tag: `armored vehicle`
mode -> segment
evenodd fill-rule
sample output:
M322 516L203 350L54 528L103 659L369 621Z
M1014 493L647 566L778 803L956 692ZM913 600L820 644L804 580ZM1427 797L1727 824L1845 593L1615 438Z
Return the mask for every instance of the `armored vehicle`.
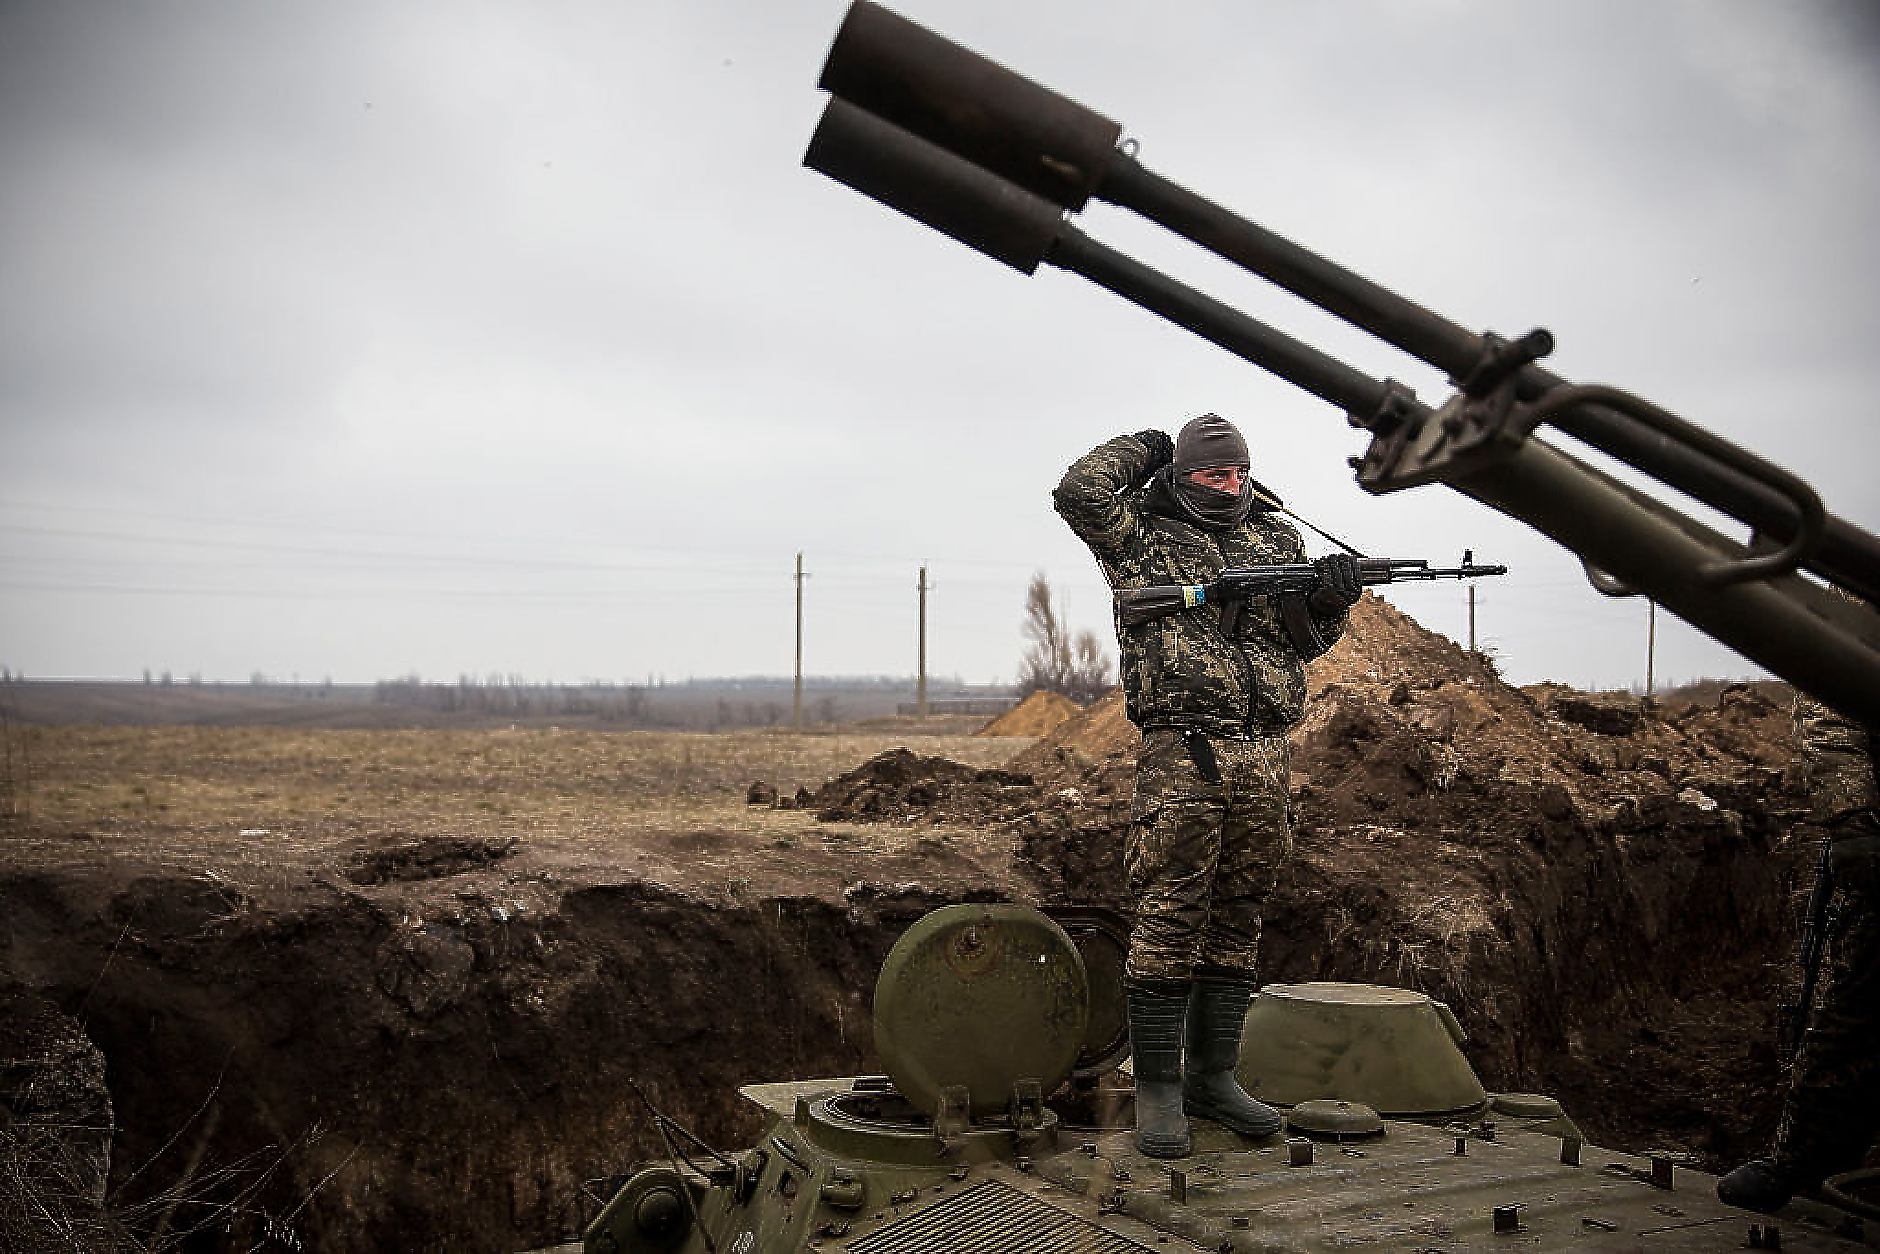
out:
M1880 1212L1864 1175L1830 1181L1831 1204L1800 1200L1772 1219L1719 1203L1713 1178L1661 1156L1633 1156L1587 1144L1567 1111L1545 1094L1486 1092L1459 1048L1464 1030L1446 1006L1414 991L1356 984L1267 985L1254 1000L1244 1025L1239 1080L1287 1115L1282 1133L1255 1140L1197 1118L1192 1156L1176 1160L1146 1158L1134 1148L1128 1087L1116 1083L1114 1026L1121 951L1114 928L1059 922L1027 907L994 904L945 906L916 922L889 951L875 990L875 1039L888 1075L753 1084L741 1092L764 1113L759 1143L734 1157L675 1142L674 1159L641 1168L615 1194L570 1253L815 1251L849 1254L964 1254L986 1250L1097 1254L1208 1250L1226 1254L1344 1249L1854 1250L1880 1248Z
M1281 1133L1255 1140L1197 1119L1191 1157L1148 1159L1133 1148L1128 1083L1119 1081L1121 929L1094 911L1053 916L1011 904L945 907L916 923L889 952L874 997L875 1040L886 1075L757 1084L742 1090L766 1120L758 1144L732 1156L695 1144L662 1118L670 1156L631 1175L590 1224L579 1250L959 1254L969 1251L1274 1251L1344 1249L1858 1250L1880 1244L1880 1190L1871 1171L1830 1179L1822 1201L1796 1200L1771 1219L1720 1204L1712 1178L1663 1156L1635 1156L1586 1144L1570 1114L1544 1094L1486 1092L1458 1047L1466 1028L1442 1005L1415 991L1338 983L1266 987L1247 1011L1237 1074L1243 1086L1287 1115ZM804 162L1025 273L1047 263L1079 274L1328 400L1373 439L1355 465L1360 486L1375 493L1440 482L1532 526L1579 554L1596 589L1611 595L1643 594L1863 724L1880 725L1880 539L1828 512L1812 489L1782 469L1620 388L1569 383L1539 366L1553 339L1540 329L1512 339L1469 331L1144 169L1116 123L874 4L859 0L839 30L820 82L832 95ZM1399 383L1372 378L1088 237L1068 221L1094 197L1141 214L1446 372L1456 395L1432 408ZM1538 437L1547 426L1746 527L1744 542Z

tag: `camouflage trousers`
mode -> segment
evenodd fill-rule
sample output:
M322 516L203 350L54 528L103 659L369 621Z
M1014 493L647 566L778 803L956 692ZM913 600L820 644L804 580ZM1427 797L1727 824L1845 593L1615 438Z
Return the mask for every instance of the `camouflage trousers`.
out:
M1833 1174L1859 1167L1880 1129L1880 834L1856 834L1836 840L1831 850L1837 910L1822 980L1797 1057L1771 1155L1779 1169L1811 1184Z
M1214 967L1252 974L1257 966L1263 908L1292 845L1288 819L1289 745L1284 737L1211 740L1223 783L1204 780L1179 732L1167 728L1145 731L1138 759L1132 815L1123 862L1135 909L1125 972L1132 981L1189 981L1198 967Z

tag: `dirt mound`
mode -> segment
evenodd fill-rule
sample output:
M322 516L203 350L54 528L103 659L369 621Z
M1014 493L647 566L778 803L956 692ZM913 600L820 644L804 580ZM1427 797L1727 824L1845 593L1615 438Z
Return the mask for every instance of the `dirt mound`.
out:
M1447 639L1429 631L1387 602L1366 591L1352 611L1348 631L1327 655L1312 664L1308 669L1309 698L1317 697L1331 684L1433 684L1444 680L1477 681L1494 678L1481 662ZM1050 731L1012 760L1011 768L1036 775L1044 786L1054 789L1073 782L1086 771L1134 753L1139 742L1138 730L1128 720L1120 687Z
M494 840L455 837L423 837L419 838L378 838L349 857L345 873L347 879L358 885L376 885L392 880L408 881L446 877L487 866L513 854L517 843L516 839Z
M1028 775L1008 770L971 768L944 758L917 755L903 748L886 751L814 791L780 803L783 808L812 809L822 821L910 821L943 812L1006 817L1030 807L1035 782Z
M1127 717L1122 689L1117 688L1064 722L1014 757L1009 768L1034 775L1044 787L1062 786L1094 765L1124 755L1133 755L1140 736Z
M995 718L974 734L978 736L1036 737L1045 735L1068 719L1075 717L1083 708L1061 694L1040 689L1029 694L1016 706Z
M1787 971L1792 931L1791 897L1804 853L1787 832L1799 812L1787 705L1746 684L1725 689L1715 704L1677 707L1543 684L1524 691L1502 682L1485 662L1367 593L1338 646L1312 665L1306 714L1292 736L1295 855L1268 907L1264 973L1270 980L1343 979L1411 986L1451 1002L1475 1038L1470 1054L1490 1085L1545 1086L1564 1098L1593 1135L1619 1145L1645 1140L1689 1149L1714 1167L1752 1151L1773 1118L1775 971ZM1116 691L1053 730L1009 763L1035 785L987 794L902 787L899 811L836 809L843 817L1004 827L1055 900L1126 905L1121 859L1139 738ZM1645 1106L1616 1111L1609 1100L1615 1078L1653 1094Z

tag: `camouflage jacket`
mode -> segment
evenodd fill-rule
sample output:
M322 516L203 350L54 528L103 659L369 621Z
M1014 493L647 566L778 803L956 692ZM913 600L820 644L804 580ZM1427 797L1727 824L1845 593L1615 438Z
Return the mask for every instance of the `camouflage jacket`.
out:
M1120 666L1130 719L1140 727L1195 727L1211 735L1277 735L1288 731L1302 716L1306 684L1303 662L1270 598L1253 598L1244 603L1231 639L1222 629L1222 608L1211 603L1128 628L1117 623ZM1306 561L1300 535L1281 515L1258 507L1245 523L1226 531L1202 530L1175 516L1165 469L1139 489L1129 490L1147 471L1150 453L1140 441L1128 435L1112 439L1073 463L1054 492L1055 509L1091 549L1112 588L1205 583L1227 568ZM1327 643L1343 633L1346 616L1313 615Z
M1875 762L1875 732L1805 694L1798 692L1792 714L1805 786L1809 794L1811 818L1820 823L1862 808L1872 810L1880 800L1880 765ZM1854 595L1836 586L1832 593L1851 603L1860 603Z
M1809 795L1811 818L1822 823L1857 809L1875 807L1880 784L1877 780L1872 731L1808 696L1798 693L1793 714L1804 784Z

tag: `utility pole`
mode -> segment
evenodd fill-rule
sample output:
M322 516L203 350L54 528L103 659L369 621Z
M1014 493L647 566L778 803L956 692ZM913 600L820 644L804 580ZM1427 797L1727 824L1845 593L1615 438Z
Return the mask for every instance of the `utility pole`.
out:
M1477 652L1476 631L1476 587L1471 583L1468 588L1468 649L1472 655Z
M927 715L926 620L927 593L929 586L927 582L927 569L924 564L919 570L918 586L918 668L917 691L917 717L924 719Z
M803 581L807 577L803 570L803 556L800 551L796 554L794 579L795 587L795 656L793 702L793 729L800 732L802 725L802 654L803 632Z
M1646 665L1645 696L1649 699L1654 693L1655 634L1656 602L1648 600L1648 641Z

